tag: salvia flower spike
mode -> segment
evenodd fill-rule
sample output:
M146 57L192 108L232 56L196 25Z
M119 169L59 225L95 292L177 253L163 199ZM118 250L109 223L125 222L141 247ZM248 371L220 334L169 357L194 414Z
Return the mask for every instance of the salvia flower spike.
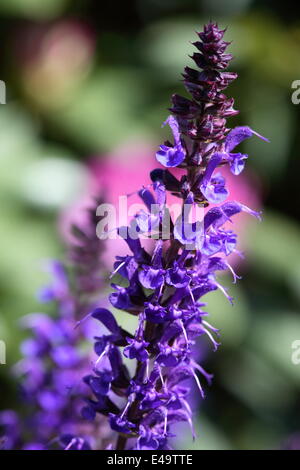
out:
M93 391L95 398L83 409L83 414L93 420L97 412L108 416L110 426L117 434L115 449L170 449L169 438L173 437L171 425L184 420L190 425L194 436L187 379L194 379L202 397L204 393L201 376L209 383L212 377L193 359L193 348L197 337L207 335L215 350L218 346L218 330L207 322L202 297L210 291L220 289L229 301L233 300L216 278L217 271L231 271L235 283L238 278L226 258L236 250L237 236L224 226L235 214L246 212L258 218L259 214L237 201L225 202L229 194L224 177L215 170L227 164L234 175L238 175L243 171L247 155L235 152L235 148L243 141L254 135L267 140L248 127L227 128L227 118L238 113L233 107L233 99L225 97L224 90L238 75L226 70L232 56L225 52L229 43L223 40L224 32L215 24L209 23L194 44L197 50L192 57L198 69L186 67L183 75L185 87L191 96L187 98L177 95L172 96L171 114L164 124L170 127L173 139L161 145L156 155L158 162L166 168L180 167L187 171L180 181L168 170L158 169L151 171L154 194L145 189L139 192L148 210L137 213L133 223L139 233L151 235L156 230L157 239L153 253L149 254L143 247L139 238L126 239L132 255L117 259L114 269L127 283L113 284L114 292L109 296L112 306L138 317L137 328L133 336L119 327L110 311L98 307L92 315L105 325L110 334L96 338L95 349L98 356L105 361L102 368L95 367L94 373L86 381ZM168 192L177 195L183 202L182 215L172 224L169 239L163 238L163 221L167 212L166 201ZM207 210L199 227L184 215L185 205L207 207L210 203L221 204ZM131 376L124 363L124 357L136 361L135 372ZM114 401L114 395L123 398L123 405ZM156 210L153 214L150 209L155 204Z
M237 235L227 228L235 214L245 212L259 218L259 214L237 201L225 201L229 194L224 177L217 170L227 164L234 175L240 174L244 168L247 155L234 151L240 143L253 136L267 140L248 127L227 128L227 118L238 113L233 107L233 99L226 96L223 90L238 77L236 73L225 71L232 57L226 50L229 43L223 40L224 32L215 23L208 23L194 44L197 50L192 56L197 68L186 67L183 75L185 88L191 96L187 98L177 95L172 96L171 114L164 124L169 126L173 139L161 145L156 155L157 161L167 169L155 169L150 174L153 184L154 195L147 189L139 191L147 209L138 213L132 223L140 234L149 235L156 231L155 249L151 255L144 249L140 239L124 237L131 252L129 256L117 258L114 268L124 281L112 284L114 291L110 296L111 306L138 317L136 332L132 335L120 328L109 310L97 308L92 315L105 325L109 333L96 339L95 350L103 366L95 365L94 372L86 381L96 397L85 406L83 414L93 420L97 412L106 415L112 428L117 434L115 449L170 449L170 439L174 436L171 425L184 420L190 425L194 436L187 379L194 380L203 398L204 394L203 380L210 383L212 377L194 360L195 340L205 334L216 350L219 344L219 331L207 322L202 297L209 292L218 289L232 302L227 290L217 281L217 271L231 271L235 283L238 278L226 258L236 250ZM170 224L171 232L167 240L163 235L163 221L167 212L166 199L169 192L182 200L182 214ZM211 204L220 204L206 210L201 224L189 221L189 217L184 215L185 206L205 208ZM124 363L124 357L136 361L135 373L130 374ZM186 173L179 181L168 168L185 168ZM151 212L150 207L155 204L156 210ZM119 233L126 233L123 226Z

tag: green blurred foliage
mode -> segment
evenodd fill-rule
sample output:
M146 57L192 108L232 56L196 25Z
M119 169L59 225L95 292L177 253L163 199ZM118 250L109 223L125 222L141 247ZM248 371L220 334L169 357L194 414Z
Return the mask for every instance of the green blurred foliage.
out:
M36 0L1 0L0 11L5 14L20 16L25 18L42 20L45 19L50 19L58 15L63 13L66 7L70 0L42 0L44 1Z
M8 350L8 366L0 368L1 406L14 405L13 382L8 370L19 357L19 343L23 335L18 325L19 317L42 308L35 299L35 291L48 279L41 269L41 260L63 256L63 244L58 234L57 219L60 212L84 193L87 183L85 163L92 155L102 156L128 142L136 140L158 144L165 133L160 127L168 112L170 93L184 91L179 77L184 65L190 64L191 41L195 39L194 30L210 17L228 28L227 39L234 41L230 47L235 57L231 68L239 72L240 78L229 90L242 112L230 125L248 124L271 140L270 145L262 145L258 139L252 139L243 148L250 155L248 165L257 182L252 191L260 191L264 208L262 222L249 225L245 233L246 261L238 268L244 279L234 286L229 278L224 280L235 300L232 307L220 292L207 296L207 310L211 316L210 322L220 328L222 345L217 353L209 353L208 341L199 342L199 351L204 347L206 368L215 374L214 384L207 392L207 400L194 403L197 438L193 445L186 431L177 445L183 448L216 449L238 448L245 449L279 448L288 435L299 430L300 412L300 367L291 362L291 343L300 337L299 295L300 273L300 231L297 219L299 208L299 107L291 103L291 83L300 77L300 21L288 4L276 5L268 1L230 0L225 2L216 0L137 0L116 5L92 0L1 0L0 5L1 40L0 78L6 82L8 92L7 105L0 105L0 199L1 217L0 240L1 248L0 283L0 339L6 339ZM120 322L131 330L134 325L119 314Z
M101 69L96 73L88 78L76 91L76 95L70 104L58 114L54 111L49 117L53 120L53 125L57 125L66 135L80 147L90 152L96 152L100 150L113 150L115 143L119 143L127 139L149 138L149 129L142 119L146 103L143 76L138 70L127 68Z

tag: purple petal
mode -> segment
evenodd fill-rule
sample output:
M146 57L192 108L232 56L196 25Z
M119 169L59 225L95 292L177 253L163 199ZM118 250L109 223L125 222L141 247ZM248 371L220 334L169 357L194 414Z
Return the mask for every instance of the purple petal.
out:
M231 172L235 175L239 175L244 169L245 165L245 161L248 157L248 155L240 153L231 153L229 154L230 160L230 164L229 162Z
M200 188L203 194L208 201L215 204L222 202L228 197L229 193L225 186L225 180L222 176L222 175L219 174L214 177L212 177L210 181L206 184L201 184Z
M259 134L251 129L250 127L246 126L241 126L233 129L227 136L225 140L225 151L230 152L238 145L243 141L255 135L267 142L269 142L269 140Z
M160 182L155 182L154 184L154 188L156 195L156 202L160 207L164 205L166 202L166 189L164 185Z
M149 356L149 355L146 349L149 344L148 342L129 339L130 343L129 345L125 347L123 353L125 357L132 359L136 359L139 361L143 362L147 360Z
M215 203L219 203L224 201L227 197L229 193L225 187L225 179L221 175L217 175L213 178L213 173L222 160L226 154L219 152L215 152L208 163L207 167L200 184L200 188L202 193L209 202Z
M106 328L113 333L118 334L120 329L113 315L109 310L102 308L98 308L93 311L92 316L94 318L98 320L103 323Z
M156 202L152 193L147 189L143 188L144 189L140 190L138 194L143 201L144 203L147 207L150 212L151 210L151 206L155 204L156 204Z
M155 215L152 213L148 213L143 210L141 210L135 217L135 218L137 225L141 232L146 233L151 232L156 229L159 225L160 219L159 215Z
M180 269L177 265L176 267L168 269L166 276L166 281L168 284L178 288L184 287L188 285L190 281L190 275L189 277L185 269Z
M130 235L130 230L128 230L128 227L120 227L118 230L118 235L122 237L125 240L136 259L142 259L143 257L143 250L141 244L141 242L139 238L131 238Z
M179 125L176 118L172 115L168 117L168 118L163 125L169 124L173 134L175 144L173 147L166 145L161 145L159 150L156 155L157 160L163 165L167 167L175 167L182 163L185 157L185 152L181 143Z
M207 167L203 176L201 184L208 182L211 178L213 173L216 168L220 163L221 162L223 157L225 154L221 152L217 152L213 154L209 161L207 165Z
M181 164L185 157L185 154L182 147L180 146L173 147L169 147L165 145L161 145L159 150L156 154L156 158L159 163L166 167L175 167Z
M144 267L139 273L139 280L143 286L147 289L156 289L156 288L161 286L164 281L164 277L163 272L161 269L154 269L150 267Z
M113 430L117 432L128 434L132 431L130 430L135 427L134 424L129 421L124 417L123 418L119 416L110 413L109 418L110 425Z
M260 213L252 210L246 206L235 201L231 201L226 203L219 207L215 207L209 210L206 214L204 218L204 228L205 232L210 226L217 228L221 226L226 222L230 220L230 217L243 211L259 219L261 218Z
M126 309L131 307L131 303L129 295L126 288L120 288L118 291L109 295L109 300L113 307L123 310L127 310Z
M173 116L171 114L163 124L163 126L167 125L167 123L170 127L172 131L174 138L174 140L176 144L180 143L180 138L179 125L177 119Z
M92 376L89 381L89 384L93 392L97 395L107 395L110 389L112 379L113 379L111 372L107 371L105 371L101 373L99 377L96 377Z

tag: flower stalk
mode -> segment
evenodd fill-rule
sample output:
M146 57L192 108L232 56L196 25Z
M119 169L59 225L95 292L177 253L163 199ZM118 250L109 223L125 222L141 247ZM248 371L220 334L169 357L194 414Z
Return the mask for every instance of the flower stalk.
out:
M185 88L191 96L187 98L176 94L172 96L171 114L164 124L169 126L173 135L173 142L167 141L157 150L156 159L164 167L153 170L150 175L154 193L144 187L139 193L147 209L136 214L127 232L122 226L118 231L127 243L132 254L117 258L113 270L119 277L112 285L114 290L109 299L113 307L138 317L138 325L135 334L129 334L118 325L112 313L108 309L98 308L91 314L108 328L109 334L96 338L95 351L101 359L101 368L95 367L93 373L84 379L93 391L95 399L87 402L82 414L92 421L98 413L108 416L111 428L118 434L115 449L170 449L170 438L174 437L172 425L184 420L191 426L193 436L192 412L188 402L189 390L188 379L194 380L203 398L204 394L201 376L210 384L212 377L193 359L195 340L201 336L207 336L216 350L218 346L218 330L206 321L207 314L202 298L209 292L219 289L232 302L231 297L217 279L217 272L230 270L236 282L238 278L226 258L236 250L237 235L226 227L236 213L246 212L260 219L260 214L236 201L225 201L229 195L225 179L217 169L227 165L235 176L243 172L247 154L232 152L238 144L254 135L267 140L248 127L227 128L227 118L239 113L233 107L234 100L225 96L224 89L238 77L236 73L225 71L232 57L226 50L229 43L223 40L224 32L215 23L208 23L194 44L197 50L192 57L198 69L186 67L183 74ZM164 229L165 221L169 216L166 196L171 193L182 200L182 212L176 220L169 220L171 232L166 239ZM156 239L152 254L141 245L142 236ZM137 362L135 372L132 377L123 361L123 356ZM197 207L203 210L202 220L193 220L192 210ZM176 167L186 171L178 180L170 170ZM125 236L135 230L137 237Z

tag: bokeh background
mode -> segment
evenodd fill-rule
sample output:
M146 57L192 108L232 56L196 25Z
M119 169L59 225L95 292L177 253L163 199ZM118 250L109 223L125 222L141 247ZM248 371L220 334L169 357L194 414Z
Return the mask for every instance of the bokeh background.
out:
M7 343L7 366L0 366L0 408L20 406L9 370L20 357L19 344L24 334L17 323L23 314L41 309L35 293L48 277L41 269L43 260L63 256L66 228L81 202L91 190L97 188L113 199L119 191L124 194L135 190L144 182L149 169L155 166L154 153L166 132L159 127L168 114L170 93L183 91L180 74L192 49L189 42L195 39L194 31L210 18L229 28L225 39L232 41L231 51L235 57L231 69L239 72L240 78L226 93L235 97L236 107L242 111L229 125L247 124L271 140L268 146L253 138L243 148L250 156L244 178L231 180L234 196L255 208L264 208L263 223L242 222L240 229L246 261L235 266L244 279L239 284L230 286L236 301L232 308L220 292L207 297L212 323L222 330L222 346L217 353L210 353L206 344L200 352L207 369L216 376L204 402L194 400L195 419L198 436L193 445L186 431L178 444L178 448L213 449L270 449L300 445L300 366L291 362L293 340L300 340L299 288L300 270L299 186L300 105L293 105L291 83L300 78L300 17L290 1L275 3L270 0L138 0L107 2L96 0L0 0L0 79L6 83L7 103L0 106L0 240L1 252L0 275L0 338Z

